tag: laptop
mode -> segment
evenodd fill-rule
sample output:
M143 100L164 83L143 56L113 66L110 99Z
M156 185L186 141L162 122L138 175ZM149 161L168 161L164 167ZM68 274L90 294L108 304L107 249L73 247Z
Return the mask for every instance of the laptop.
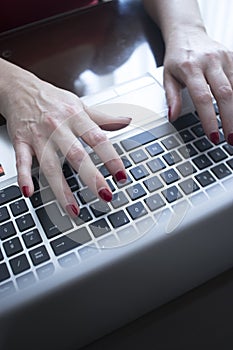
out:
M233 202L231 190L233 183L233 147L229 146L224 139L217 107L213 100L218 119L221 138L219 145L212 144L206 137L188 92L184 90L182 115L173 125L167 121L167 108L162 79L164 68L158 68L154 72L83 98L85 104L111 115L127 115L133 118L131 125L119 132L108 133L112 143L125 164L128 176L124 184L115 182L96 154L87 147L91 159L106 178L113 192L113 201L105 203L94 196L67 162L61 158L61 164L65 176L81 208L79 219L73 220L64 213L35 162L32 171L36 193L30 198L24 198L19 190L15 165L15 156L4 122L0 127L0 330L0 348L9 350L17 348L30 349L78 349L189 291L233 266L233 236L231 230L233 223Z

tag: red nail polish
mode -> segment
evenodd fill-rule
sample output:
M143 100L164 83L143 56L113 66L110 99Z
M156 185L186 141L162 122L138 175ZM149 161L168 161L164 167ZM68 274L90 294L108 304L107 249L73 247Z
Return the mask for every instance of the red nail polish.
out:
M72 204L70 204L66 206L66 210L70 216L75 217L73 216L77 217L79 213L79 212L78 208L74 205Z
M106 188L102 188L104 189L101 189L98 193L101 198L105 201L110 202L112 199L112 193Z
M210 134L210 138L211 142L215 144L216 146L219 142L219 133L217 132L213 132Z
M127 178L127 176L124 171L121 170L119 171L115 174L115 178L117 182L124 182Z
M227 141L229 144L233 146L233 133L230 133L228 136Z
M25 197L29 197L29 187L27 186L23 186L22 189L23 194Z

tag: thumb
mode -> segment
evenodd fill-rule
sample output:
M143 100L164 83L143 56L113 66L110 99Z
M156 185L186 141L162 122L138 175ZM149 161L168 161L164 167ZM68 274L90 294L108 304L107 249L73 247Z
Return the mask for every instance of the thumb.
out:
M170 73L165 71L164 74L164 85L166 96L169 111L168 112L169 121L172 122L176 120L179 116L181 111L182 105L182 97L181 93L182 89L182 86L177 79L174 78Z

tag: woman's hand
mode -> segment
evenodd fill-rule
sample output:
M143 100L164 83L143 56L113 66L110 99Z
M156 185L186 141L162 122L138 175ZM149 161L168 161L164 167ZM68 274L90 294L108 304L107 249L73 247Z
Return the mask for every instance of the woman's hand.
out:
M28 197L34 193L34 187L31 174L32 159L35 155L40 165L40 169L46 177L55 195L63 208L73 217L77 216L79 212L78 205L62 173L61 164L57 151L61 152L79 175L82 180L93 192L97 196L108 202L112 199L112 193L105 179L92 162L79 139L81 139L94 150L117 181L124 181L126 177L125 168L119 156L103 130L114 130L122 128L129 124L131 118L123 117L110 117L101 113L93 111L85 107L79 98L74 94L56 87L38 78L34 75L16 66L4 62L6 70L6 78L4 88L0 90L0 100L1 108L0 113L7 119L7 126L15 151L19 185L24 195Z
M233 53L220 44L211 39L203 28L187 26L170 34L169 38L166 42L166 51L164 65L164 83L169 109L169 118L172 122L178 117L181 110L181 89L186 86L193 101L205 132L211 141L216 144L219 142L219 137L218 126L211 93L212 93L217 102L220 113L223 129L225 137L229 144L233 145Z

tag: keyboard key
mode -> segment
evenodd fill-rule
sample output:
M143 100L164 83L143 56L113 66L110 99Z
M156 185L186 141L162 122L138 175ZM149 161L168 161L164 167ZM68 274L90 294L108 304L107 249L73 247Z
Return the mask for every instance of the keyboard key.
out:
M180 183L179 184L180 187L186 195L188 195L198 190L199 188L199 187L195 181L191 178L187 179Z
M164 201L159 194L157 194L157 193L153 195L148 198L145 199L145 202L148 207L151 211L154 211L165 206L165 202Z
M154 176L150 178L143 181L144 186L145 185L149 192L153 192L163 187L163 185L159 178L157 177L159 176Z
M0 223L4 223L3 222L8 220L10 217L10 215L8 211L7 207L0 207Z
M20 289L24 289L29 287L36 283L36 279L33 273L31 272L29 272L17 278L16 281L19 288Z
M5 283L0 285L0 299L3 298L4 298L15 293L16 291L16 289L13 283L13 282L10 281L10 282Z
M225 152L220 148L215 148L215 149L210 151L209 153L208 151L208 154L215 163L216 161L216 163L221 161L227 158L227 156Z
M162 140L162 144L166 147L167 150L170 150L179 146L180 144L174 136L171 136Z
M108 218L110 221L113 227L113 228L117 228L122 226L128 223L129 221L128 217L127 216L124 212L125 211L121 210L119 211L109 215Z
M84 244L90 241L91 239L90 235L85 227L82 227L68 234L54 240L51 243L52 248L54 252L57 256L67 252Z
M170 166L175 164L181 161L181 158L175 150L174 150L170 152L164 155L163 154L163 159L165 159L165 161L166 161L169 166L170 164Z
M191 144L186 144L188 145L179 148L178 150L182 156L186 159L187 159L196 155L197 153L197 152Z
M22 197L21 191L20 190L18 186L14 185L11 186L0 190L0 205L4 205L5 204L21 197Z
M179 135L184 143L190 142L195 139L194 138L194 137L189 130L183 130L179 132Z
M92 220L92 214L91 216L90 212L87 207L82 207L80 210L79 216L76 218L74 220L77 226L80 226L87 222L90 222L88 221Z
M197 180L201 185L201 186L205 187L215 182L216 181L213 177L209 172L210 171L205 171L201 173L195 176L195 177Z
M178 118L173 124L175 128L179 131L186 128L191 126L199 122L198 118L192 113L188 113Z
M3 240L8 238L16 234L16 231L14 226L12 222L11 221L4 224L1 224L0 227L0 239Z
M181 198L182 196L181 192L180 192L176 186L173 186L166 189L167 190L162 191L162 193L168 202L171 203Z
M177 166L177 170L180 172L183 177L187 177L187 176L191 175L196 172L196 170L192 164L190 164L192 163L188 161L186 162L181 164Z
M233 154L233 146L229 145L230 144L226 144L223 146L224 150L226 150L229 155L232 156Z
M10 273L9 272L6 264L5 263L1 263L3 264L0 264L0 282L2 282L6 280L10 277Z
M147 170L144 165L140 165L136 167L130 169L130 172L133 176L135 180L139 180L145 177L149 174Z
M101 200L98 200L90 205L90 207L95 217L99 217L106 214L110 212L111 208L110 210L109 204Z
M160 175L166 184L171 184L180 179L180 177L177 172L173 169L170 169L166 171L160 174Z
M89 226L94 236L97 238L111 231L111 230L107 222L104 218L102 218L90 224Z
M17 225L20 231L22 232L31 228L35 226L35 223L31 215L32 214L27 214L22 216L17 219L16 220Z
M36 208L51 201L55 199L55 197L51 189L49 187L45 189L44 189L39 192L35 192L30 198L30 200L32 204L33 207Z
M147 165L152 172L155 173L165 168L166 167L162 160L159 158L157 158L152 160L148 162L147 161Z
M10 205L11 210L14 216L17 216L26 212L27 210L28 212L28 208L25 200L23 199L20 200L15 202L11 204Z
M147 152L153 157L164 152L163 148L161 147L159 143L155 142L157 143L154 143L146 147Z
M134 220L143 216L147 214L147 211L143 204L140 202L138 202L131 205L126 208L132 219Z
M2 261L4 259L1 249L0 250L0 261Z
M119 208L124 205L128 203L129 202L124 192L123 191L119 191L119 192L113 194L113 198L111 202L111 204L115 210L116 209Z
M194 164L201 170L208 167L212 165L212 163L208 157L204 154L201 155L193 159Z
M71 253L69 254L68 254L64 256L59 259L58 260L59 263L62 268L69 268L74 266L78 264L79 262L79 261L75 253Z
M126 189L127 192L131 199L134 200L138 199L142 197L146 194L146 191L145 191L140 183L136 183L136 184Z
M130 156L134 162L136 164L140 163L146 160L147 158L148 160L148 157L145 152L141 149L138 150L130 153Z
M34 265L36 266L50 259L49 255L45 246L40 246L30 251L29 254L31 258Z
M78 182L76 178L74 177L70 177L72 178L67 179L67 182L72 192L79 190L80 187Z
M36 209L36 213L41 224L47 237L51 238L59 234L67 231L74 227L73 226L70 219L67 215L62 215L56 203L52 203L42 208Z
M30 268L29 262L28 261L26 255L22 254L22 255L16 257L10 260L10 263L13 273L16 275L25 271Z
M49 277L54 273L55 269L54 265L51 263L49 263L40 267L36 270L38 276L40 280L42 280Z
M86 204L98 198L96 196L89 188L85 188L81 190L78 193L78 197L80 200L82 204Z
M42 242L42 239L40 235L38 230L36 229L32 229L34 230L29 231L26 233L22 235L22 237L27 248L30 248Z
M226 177L227 176L231 175L232 173L228 167L224 164L220 164L212 168L211 169L211 170L215 175L218 179L222 179Z
M142 145L144 145L150 142L155 140L156 138L152 133L148 131L145 131L141 133L133 136L127 139L121 141L121 144L126 151L130 151Z
M17 238L10 239L12 240L6 241L3 245L3 246L8 257L9 257L18 253L23 250L23 248L20 242L19 238L15 237Z
M191 129L197 137L200 137L205 135L204 129L203 128L201 124L198 124L193 127Z
M212 148L212 144L210 143L206 137L203 137L203 138L194 142L194 144L200 152L203 152L211 148Z
M63 175L64 175L66 179L72 176L73 174L73 173L68 163L64 163L62 167Z

